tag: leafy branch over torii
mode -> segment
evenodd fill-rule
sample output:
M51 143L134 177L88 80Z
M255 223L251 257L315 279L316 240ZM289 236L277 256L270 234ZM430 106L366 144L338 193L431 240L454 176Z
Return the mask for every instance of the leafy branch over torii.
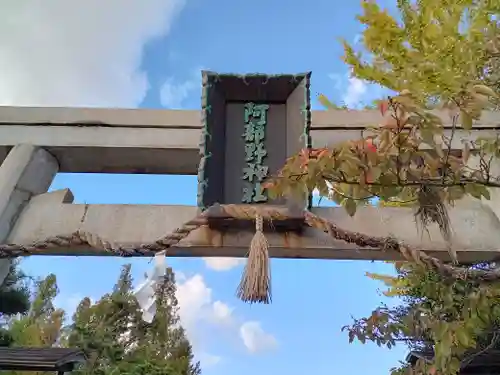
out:
M445 104L452 121L452 127L447 136L441 118L428 109L422 108L408 90L404 90L401 94L380 102L379 106L383 119L381 124L367 130L359 140L347 141L330 148L304 150L296 156L291 157L279 172L267 185L271 195L305 195L317 188L321 196L325 196L342 205L351 216L355 214L357 206L375 197L383 201L418 205L417 215L425 225L431 221L439 224L445 238L449 240L449 224L444 203L452 204L466 195L490 199L489 187L500 187L500 177L493 174L492 163L500 154L500 141L499 137L491 139L462 140L463 148L460 156L453 153L458 128L472 129L472 119L478 119L482 110L499 98L493 90L485 85L475 84L462 94L459 100L449 102Z
M445 239L450 243L451 235L447 207L468 195L478 199L490 199L491 191L500 187L499 168L500 142L498 137L470 139L469 132L484 110L499 108L500 2L484 0L451 1L447 0L397 0L398 17L393 17L373 1L363 1L363 14L356 18L365 26L361 43L371 57L368 61L348 43L344 41L344 59L356 78L379 85L392 91L394 95L377 103L381 115L379 119L374 118L374 126L362 132L359 138L321 149L305 150L289 159L277 175L267 183L268 193L276 196L305 195L317 189L320 194L343 206L350 215L355 215L358 206L378 197L381 204L414 207L416 216L424 226L434 222L438 224ZM393 370L393 374L456 374L477 355L498 346L500 314L500 281L480 282L476 280L446 278L421 264L396 263L397 276L369 275L386 283L389 288L387 295L401 297L407 304L395 308L379 307L366 318L355 320L353 325L346 327L350 340L371 341L390 348L398 342L412 343L410 348L431 348L435 356L427 361L419 361L413 370L405 365ZM452 124L448 129L434 110L446 111ZM339 108L321 95L319 101L334 109ZM471 268L495 269L496 265L482 264Z
M481 46L475 33L470 39L444 38L442 33L454 31L426 26L420 33L425 43L416 42L414 28L411 24L401 27L385 12L379 10L374 2L364 2L365 15L358 18L369 26L364 33L364 44L376 55L372 65L362 62L349 45L345 44L346 60L358 77L384 85L400 93L377 103L381 113L381 122L362 132L360 139L344 142L328 148L306 150L288 159L284 167L266 185L272 196L293 195L303 196L316 189L324 196L343 206L351 216L355 214L357 206L377 197L383 202L418 205L417 215L424 224L437 221L445 238L449 239L449 225L444 204L451 204L467 195L480 199L490 199L489 187L500 188L500 177L494 174L493 163L500 155L500 138L457 139L457 132L472 130L473 120L479 120L483 110L496 107L500 95L488 85L481 73L498 53L499 43L497 36ZM494 10L485 6L482 13L475 13L469 31L480 28L488 38L494 25L488 24L488 17ZM463 13L467 4L460 4L437 13L438 5L430 6L433 15L441 17L441 23L452 22ZM402 0L400 7L407 22L416 17L418 11ZM442 119L434 113L436 108L446 111L451 119L451 129L445 129ZM457 48L455 43L463 43L459 51L460 59L443 57L443 53ZM390 38L390 45L381 40L378 33L383 31L385 39ZM411 48L403 44L402 37L407 37L412 43ZM457 144L462 150L461 154L456 152ZM329 105L322 95L322 103Z

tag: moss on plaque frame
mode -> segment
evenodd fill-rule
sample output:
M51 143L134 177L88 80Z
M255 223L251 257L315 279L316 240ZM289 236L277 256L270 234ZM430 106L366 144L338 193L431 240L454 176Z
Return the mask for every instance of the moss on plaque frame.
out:
M203 71L202 76L202 86L201 109L201 115L202 129L199 147L200 153L200 162L198 168L198 179L197 202L198 207L203 211L207 208L204 202L204 198L208 184L208 177L205 170L207 163L211 156L211 154L208 149L208 144L211 140L211 136L208 121L208 116L211 110L211 105L208 103L209 91L212 85L209 81L208 77Z

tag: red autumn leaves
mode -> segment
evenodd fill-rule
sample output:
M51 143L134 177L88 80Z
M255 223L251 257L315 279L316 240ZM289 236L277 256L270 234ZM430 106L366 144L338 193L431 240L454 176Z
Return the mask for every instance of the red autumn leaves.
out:
M373 143L373 139L369 138L368 139L364 139L357 141L353 141L354 146L358 148L361 152L365 152L367 154L372 153L376 153L377 151L377 146ZM363 180L367 183L373 183L374 181L370 169L366 170L365 169L362 173L364 176ZM359 177L362 178L362 176Z
M301 170L303 171L307 170L310 160L321 160L325 158L331 159L335 158L334 157L333 151L327 148L321 148L317 149L302 149L298 156L300 163L299 165ZM372 138L367 138L369 139L365 139L354 141L350 141L348 145L352 152L356 153L360 157L362 158L363 153L377 153L377 147L374 143ZM368 183L374 182L371 174L369 169L359 173L364 175L363 180Z
M383 117L382 123L380 125L381 128L390 129L394 131L400 130L406 126L409 118L409 114L401 104L397 103L392 103L388 100L378 101L378 108L380 112ZM393 99L399 98L398 100L402 101L406 101L410 100L410 94L407 90L403 90L400 96ZM391 115L386 115L390 108L391 110Z
M377 146L373 143L373 139L369 138L370 139L366 139L352 142L359 148L367 152L377 152Z
M359 179L361 184L365 183L370 184L375 182L371 169L370 164L377 161L369 154L375 154L379 151L377 145L372 137L365 139L355 140L347 142L344 146L349 148L352 156L361 160L368 160L372 162L365 168L360 168L358 179ZM307 173L311 161L330 160L333 164L333 160L336 156L333 148L322 148L302 149L299 154L288 159L284 169L297 168L296 175ZM380 127L396 132L400 130L404 126L406 118L405 114L397 103L392 106L388 99L378 102L378 109L383 118ZM271 179L264 183L265 189L270 189L282 184L276 179ZM388 114L394 109L397 116ZM279 172L277 177L283 177L283 173ZM395 117L405 119L401 121ZM347 176L349 177L353 178L355 176Z

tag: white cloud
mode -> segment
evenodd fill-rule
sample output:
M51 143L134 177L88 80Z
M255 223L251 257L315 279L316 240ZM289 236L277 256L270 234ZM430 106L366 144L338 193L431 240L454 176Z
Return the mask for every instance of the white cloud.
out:
M334 91L339 92L341 98L340 105L345 105L350 109L360 109L367 104L367 99L379 97L381 90L375 85L370 85L363 81L348 74L343 75L332 73L327 76L333 81Z
M207 286L202 275L197 274L177 283L177 297L179 304L179 312L183 326L189 331L194 331L197 324L208 321L217 324L226 324L231 321L233 309L229 305L219 300L212 302L212 289Z
M213 304L213 319L217 322L223 324L228 324L232 322L232 318L233 310L235 310L226 304L220 301L215 301Z
M346 105L349 109L355 108L359 108L363 106L363 100L367 97L369 87L366 83L359 79L352 77L348 74L347 75L343 75L332 73L327 76L333 81L334 85L333 84L334 91L341 93L341 105Z
M176 295L179 303L179 313L182 325L186 331L197 357L204 367L213 366L219 363L222 359L221 357L213 354L205 353L204 348L203 339L200 334L202 326L209 324L219 326L224 325L229 326L232 322L232 315L233 309L223 302L218 300L213 303L212 296L212 289L207 286L202 275L196 274L190 277L181 274L177 281L177 291Z
M246 259L242 258L220 257L207 257L203 259L207 267L213 270L220 271L226 271L239 266L240 265L245 264Z
M201 68L194 71L187 80L178 82L174 77L169 77L160 89L160 100L163 106L170 109L182 109L185 101L187 99L198 90L201 92Z
M203 361L206 366L210 365L214 365L222 359L214 354L208 354L205 350L205 331L214 327L218 329L224 325L229 328L234 327L232 316L233 309L225 303L219 300L214 302L212 298L212 289L207 286L203 277L201 274L187 275L184 272L176 271L176 295L178 302L180 322L186 332L198 360ZM152 291L152 279L147 279L136 288L136 297L144 302L143 307L148 309ZM145 283L149 283L149 288L141 288Z
M342 74L332 73L327 76L334 82L334 90L341 93L341 104L346 106L351 109L360 109L367 104L366 100L369 99L376 98L382 93L379 87L375 85L370 85L359 79L351 76L351 74ZM352 45L363 51L363 57L369 61L372 59L372 55L363 48L363 34L357 34L354 39Z
M212 289L206 285L202 275L197 274L177 284L177 296L179 303L181 320L195 349L201 349L198 344L200 338L198 335L201 324L211 324L220 327L226 327L231 334L239 328L239 335L245 346L250 353L256 353L262 351L268 351L277 347L277 341L274 336L264 331L259 322L253 321L248 321L244 322L239 326L238 320L234 313L234 308L219 300L212 301ZM208 355L201 350L200 359L212 363L220 361L220 357Z
M198 321L203 319L211 309L212 291L205 283L202 275L197 274L189 278L186 278L183 282L178 282L177 289L177 297L179 304L179 311L181 318L182 324L188 332L193 331Z
M187 280L187 277L185 273L181 271L175 271L175 279L177 284L181 282L183 282Z
M275 349L277 347L278 343L275 337L268 333L263 330L260 323L255 321L247 321L241 325L240 330L240 336L245 346L250 353L256 353L260 351L267 351Z
M204 366L209 366L218 364L223 358L203 351L204 347L200 333L205 324L210 324L218 329L225 327L228 333L232 335L239 331L239 335L244 345L251 354L259 352L272 350L276 348L278 344L276 338L263 330L260 323L256 321L248 321L244 322L240 325L238 317L234 313L234 308L219 300L212 301L212 289L207 286L202 275L198 274L191 277L186 277L182 282L178 282L177 289L177 298L179 302L181 322L187 333L197 356Z
M3 6L0 18L0 42L2 49L0 56L0 105L84 106L135 107L144 99L149 85L145 72L141 71L143 48L146 42L167 34L174 19L185 4L185 0L100 0L74 1L56 0L46 1L26 0L6 2Z
M328 75L328 79L329 78L333 81L334 85L334 87L333 87L335 91L340 91L344 90L345 84L345 75L341 75L336 73L331 73L329 74Z
M361 80L357 78L353 77L349 77L348 81L348 85L346 90L342 97L342 102L349 108L356 108L360 106L363 98L367 92L367 85Z
M207 353L202 353L200 356L200 361L202 366L205 368L217 365L218 364L222 361L222 357L214 355Z

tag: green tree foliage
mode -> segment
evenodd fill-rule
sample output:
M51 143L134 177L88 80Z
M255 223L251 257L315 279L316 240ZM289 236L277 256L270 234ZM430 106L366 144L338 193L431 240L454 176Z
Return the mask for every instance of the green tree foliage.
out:
M176 287L173 271L169 269L165 278L158 286L156 299L157 313L151 325L141 320L141 312L132 291L131 267L128 265L123 267L121 274L112 292L104 296L94 304L87 298L82 300L73 317L73 324L69 327L68 346L83 348L90 358L85 367L76 373L83 375L105 375L116 374L137 375L142 374L199 375L201 371L198 363L194 363L191 347L179 322L177 303L175 296Z
M54 300L58 293L58 289L55 275L51 274L44 279L36 282L36 289L32 303L27 314L19 319L11 320L10 330L13 337L15 346L51 347L58 343L64 319L64 310L54 307Z
M132 280L130 272L130 265L124 267L112 292L105 295L93 305L89 298L84 298L79 304L73 317L73 323L67 330L68 339L67 346L72 347L78 347L83 349L87 354L89 358L87 365L80 373L85 374L106 374L107 369L117 365L126 356L130 338L129 330L134 330L136 325L140 318L139 308L132 294Z
M447 206L466 196L490 200L490 188L500 188L500 176L494 176L491 166L500 156L499 138L469 140L459 138L459 130L466 134L485 109L497 109L499 101L498 86L500 2L488 0L397 0L399 17L394 17L379 7L375 1L362 1L363 13L357 18L365 27L363 33L363 50L357 51L344 41L345 59L356 78L387 88L398 94L379 102L380 120L364 133L361 139L341 143L330 148L305 150L289 159L280 171L267 185L270 194L275 196L308 194L314 189L343 206L350 215L355 215L357 206L376 196L386 205L402 205L414 207L416 218L425 226L437 223L446 242L451 239ZM500 286L498 282L480 283L469 280L445 279L419 265L398 265L398 277L371 275L385 281L390 287L388 294L403 297L407 303L393 310L382 305L367 318L358 320L348 329L350 339L368 340L391 347L400 340L410 340L416 345L431 345L435 351L434 361L426 364L420 363L414 374L455 374L470 358L472 350L489 345L496 340L495 328L499 316ZM452 125L451 131L444 131L443 117L436 115L435 108L447 114ZM461 154L454 152L457 144L463 146ZM409 369L401 368L394 373L404 373ZM455 255L450 247L450 255L456 263ZM371 55L365 60L363 52Z
M363 40L365 47L373 57L372 62L367 62L346 43L345 48L345 60L351 67L354 75L358 78L382 85L400 94L379 103L384 118L361 139L345 142L333 148L302 153L289 159L272 186L271 193L279 194L307 193L315 188L345 207L351 215L355 213L358 203L374 197L387 201L399 200L416 202L432 193L441 201L453 202L467 195L489 198L487 186L500 186L490 171L488 159L498 156L500 147L497 140L480 139L474 142L465 142L463 157L459 158L452 153L452 138L444 133L442 119L427 109L432 105L447 109L455 127L471 128L473 119L478 119L484 109L494 107L499 95L486 84L484 75L492 58L484 51L491 33L498 33L496 23L491 22L491 16L499 10L493 7L494 3L466 1L428 1L418 1L419 7L411 6L409 1L399 1L399 7L404 21L402 25L371 1L363 2L364 14L358 18L366 27ZM478 166L470 165L471 148L481 161ZM330 194L326 181L331 183L334 193ZM469 26L464 31L459 31L461 23Z
M82 367L73 373L83 375L110 375L114 374L135 375L150 374L167 375L201 375L200 364L194 361L192 349L179 320L175 278L172 270L168 269L165 278L157 285L156 296L157 313L152 323L148 324L142 320L142 314L132 291L131 265L126 265L122 269L119 277L112 291L93 304L89 298L84 298L78 306L69 325L63 326L65 315L64 311L54 306L54 300L58 293L58 289L55 275L49 275L43 280L37 282L31 304L21 305L9 304L5 309L10 314L23 312L22 306L30 306L26 314L9 320L6 324L5 331L9 333L10 345L22 347L51 347L58 346L84 349L89 359ZM4 284L10 288L20 287L18 282L23 276L14 266ZM9 288L0 290L7 298L1 302L6 303L11 296ZM29 302L29 290L26 284L21 290L25 293L25 301ZM10 371L7 375L28 375L28 373Z
M500 322L500 283L486 286L469 280L457 280L443 279L440 275L421 266L405 263L396 263L397 276L367 274L371 278L382 281L389 287L384 295L391 297L400 297L404 304L392 308L382 305L375 309L370 316L360 319L356 319L352 325L343 328L348 331L350 343L355 339L361 342L371 341L380 346L392 347L398 342L403 342L411 349L433 349L435 353L435 361L431 363L420 361L417 365L417 373L456 374L460 368L466 366L480 351L484 353L488 350L498 348L500 343L500 333L498 329ZM408 366L402 366L393 370L393 374L408 374ZM491 267L489 264L481 267Z
M13 339L12 346L29 347L49 347L58 346L60 341L64 319L64 310L54 307L54 300L58 293L58 289L55 275L51 274L44 279L36 282L36 289L28 313L18 319L12 319L8 327ZM11 371L8 375L25 375L32 374L36 375L41 373Z
M18 314L23 314L27 313L30 305L30 293L26 275L19 269L17 260L11 264L8 274L0 286L0 318L2 322L0 329L0 346L10 346L13 342L13 338L8 326L8 323L12 317Z
M346 110L351 109L345 104L338 104L330 101L325 95L319 93L318 97L318 101L324 106L330 109L342 110ZM364 109L376 109L378 104L375 100L374 103L370 104L366 104L361 107Z
M180 323L178 303L175 293L176 289L175 276L171 268L168 268L166 274L161 282L157 284L156 293L156 316L152 323L143 327L141 338L143 341L139 343L140 347L145 348L148 352L149 358L162 363L167 362L172 368L176 369L176 373L186 375L199 375L201 371L199 362L194 363L191 345L187 339L185 332ZM140 354L141 349L137 350Z

